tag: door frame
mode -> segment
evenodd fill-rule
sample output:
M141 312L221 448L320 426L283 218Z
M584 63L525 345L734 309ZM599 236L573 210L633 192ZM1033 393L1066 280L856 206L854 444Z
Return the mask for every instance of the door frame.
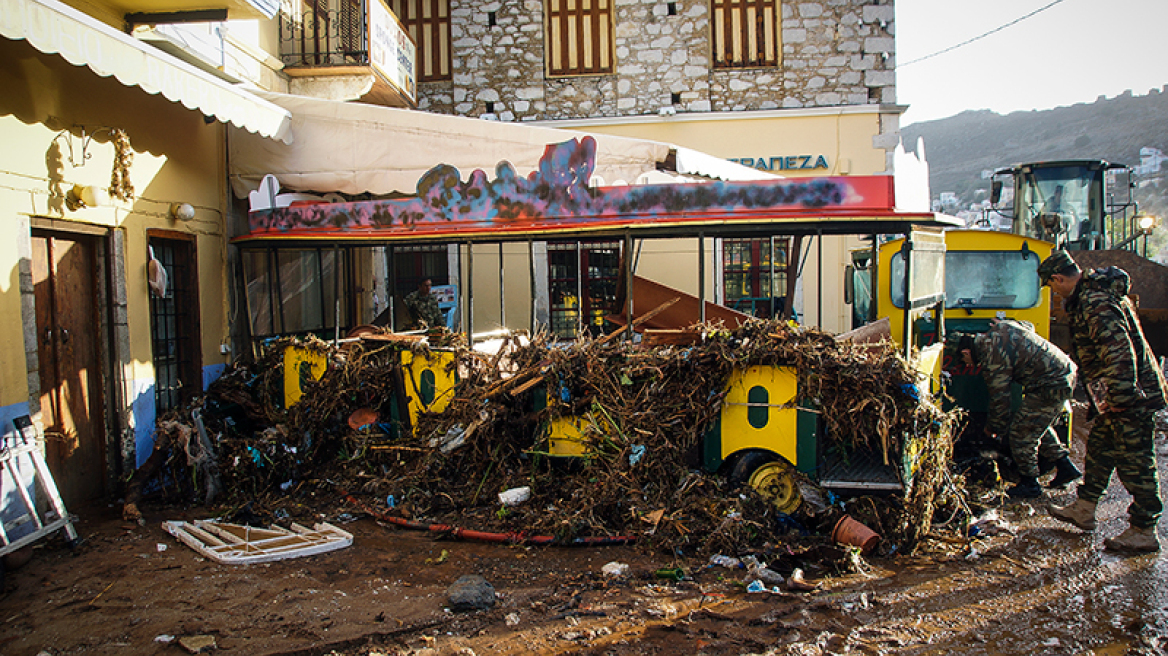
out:
M99 433L101 449L104 455L102 488L104 497L116 494L125 471L134 467L133 430L126 422L129 416L124 367L118 363L128 363L128 354L117 345L129 343L129 332L125 321L117 322L118 308L125 317L125 263L122 255L124 240L121 231L100 226L77 223L49 217L31 216L22 237L27 241L20 247L28 267L22 266L22 276L27 276L28 282L21 288L25 349L28 354L29 412L40 434L44 434L46 419L40 403L41 383L36 297L32 281L32 242L34 233L40 236L71 238L90 238L94 251L96 280L94 286L98 338L95 343L99 351L96 361L99 371L92 393L99 395L97 406L103 415L93 428Z

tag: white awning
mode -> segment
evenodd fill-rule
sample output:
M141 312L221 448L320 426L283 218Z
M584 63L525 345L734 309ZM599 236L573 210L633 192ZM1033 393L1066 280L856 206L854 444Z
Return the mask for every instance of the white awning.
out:
M230 135L229 166L233 190L240 199L258 188L265 174L275 175L282 189L302 191L387 194L397 192L412 195L421 176L439 163L456 167L464 180L477 168L493 178L497 163L509 161L521 177L536 169L546 146L591 134L598 144L593 175L599 184L634 183L667 159L671 151L677 151L678 174L744 180L770 175L728 161L674 147L666 143L560 129L437 114L418 111L257 91L259 96L291 111L294 141L287 145L240 133Z
M172 57L56 0L0 0L0 35L12 40L26 40L39 51L48 54L58 54L74 66L86 66L99 76L112 76L126 86L136 86L151 94L159 94L186 107L263 137L291 141L290 116L288 111L253 95L246 90L226 83L205 72Z

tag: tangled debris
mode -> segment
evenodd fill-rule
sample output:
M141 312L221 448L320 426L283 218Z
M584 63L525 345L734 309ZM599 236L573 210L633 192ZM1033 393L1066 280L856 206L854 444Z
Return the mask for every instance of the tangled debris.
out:
M234 365L190 408L159 420L155 455L167 454L168 492L192 500L208 497L207 478L191 471L207 465L204 452L191 455L189 426L198 412L214 440L215 465L223 492L215 501L231 512L278 518L355 509L348 499L409 522L460 525L519 538L538 535L565 544L582 537L627 537L668 552L708 555L800 540L805 534L829 532L840 510L806 507L789 517L748 489L700 469L703 435L721 410L728 378L734 369L757 365L794 367L799 393L787 406L815 407L821 422L820 436L842 453L872 452L886 463L901 463L909 444L919 463L906 495L869 499L864 520L883 532L886 542L907 553L929 529L935 506L957 492L945 486L957 415L942 411L918 389L918 375L889 343L854 345L824 332L777 321L751 321L731 331L718 325L694 326L694 345L647 346L620 340L582 336L569 343L553 343L548 335L511 334L492 355L470 349L455 335L445 334L449 373L458 374L453 389L428 391L445 398L411 420L404 398L424 396L411 367L435 355L426 341L397 341L386 335L372 335L336 346L313 338L279 340L252 363ZM317 352L328 364L320 380L301 374L302 398L290 408L283 408L283 353L289 345ZM579 429L580 454L567 458L549 450L548 427L567 418ZM500 505L498 493L517 487L530 487L531 499L519 505ZM140 470L135 477L138 486L154 472Z

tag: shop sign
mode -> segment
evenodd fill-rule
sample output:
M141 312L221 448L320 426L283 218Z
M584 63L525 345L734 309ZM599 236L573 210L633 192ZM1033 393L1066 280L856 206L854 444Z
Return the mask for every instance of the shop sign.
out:
M752 158L729 158L730 161L752 168L770 171L804 169L802 170L830 169L825 155L813 155L779 156Z

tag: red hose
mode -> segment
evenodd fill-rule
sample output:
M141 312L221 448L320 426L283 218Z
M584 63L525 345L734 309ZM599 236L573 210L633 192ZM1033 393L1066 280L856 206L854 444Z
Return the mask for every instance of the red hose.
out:
M459 539L511 544L574 546L611 546L632 544L636 541L636 536L584 537L573 538L567 542L553 536L539 535L529 535L525 532L508 532L502 533L471 530L445 524L430 524L393 516L373 510L343 490L342 495L351 503L374 518L405 528L428 531Z

